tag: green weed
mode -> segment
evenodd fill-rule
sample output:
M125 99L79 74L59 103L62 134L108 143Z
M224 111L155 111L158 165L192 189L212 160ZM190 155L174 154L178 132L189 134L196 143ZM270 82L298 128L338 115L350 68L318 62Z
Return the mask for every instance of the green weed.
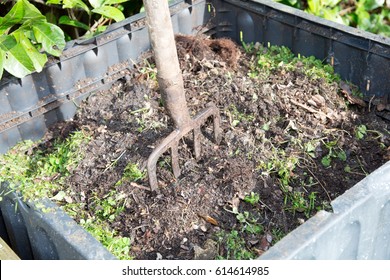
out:
M222 230L217 233L217 241L218 245L223 247L225 249L225 253L222 257L221 255L217 256L217 259L236 260L247 260L256 258L256 254L247 249L246 244L244 238L240 236L239 232L236 229L229 232Z
M264 229L262 225L258 223L258 219L253 216L250 212L246 211L244 211L236 214L236 218L239 222L241 225L241 231L244 231L250 234L258 234L263 233Z
M321 159L321 162L324 167L328 167L331 165L332 161L332 159L337 158L342 161L346 161L347 157L347 156L344 150L338 146L338 140L335 140L326 142L322 140L322 142L324 145L328 150L328 154Z
M146 80L156 82L157 84L157 70L156 66L152 63L151 63L146 59L145 59L142 67L138 68L138 70Z
M124 172L121 179L116 183L117 186L122 184L125 182L136 182L145 178L147 173L146 170L141 171L138 166L138 164L131 163L127 163L129 164L125 167Z
M364 125L360 125L355 128L355 135L358 140L361 140L366 136L367 132L367 127Z
M383 138L383 134L380 132L376 130L371 130L366 127L366 125L362 124L360 125L358 125L355 129L355 137L359 140L361 140L368 136L370 134L373 139L382 140Z
M272 241L272 245L276 244L279 241L287 234L282 230L280 228L274 227L273 229L272 227L271 233L273 238Z
M285 201L284 201L286 209L287 210L291 211L295 214L296 212L300 213L304 213L307 218L309 218L311 213L311 212L315 210L315 204L317 196L316 197L316 192L311 192L307 197L304 192L293 191L295 192L291 192L285 196Z
M232 127L236 127L239 123L244 122L251 122L255 120L255 116L254 116L250 114L246 114L242 112L240 112L234 104L231 104L226 112L230 120L230 123Z
M288 156L284 150L273 148L272 154L267 162L261 161L258 165L257 169L262 171L262 173L267 175L272 174L277 174L282 186L288 186L290 181L293 176L293 171L296 167L299 161L298 157L292 155Z
M129 255L130 249L130 238L126 237L119 236L114 230L110 230L108 225L103 221L99 220L95 218L89 218L87 219L81 219L79 223L101 243L114 255L121 260L125 260L132 259Z
M141 171L138 166L138 164L129 163L125 168L124 171L123 177L124 179L136 182L137 181L145 178L146 176L146 171Z
M283 70L292 71L300 71L308 77L312 79L323 79L329 83L341 81L339 75L334 73L334 70L332 66L328 64L324 64L321 60L317 59L313 56L306 57L299 54L295 56L290 49L284 46L273 46L269 44L267 48L262 45L257 45L245 48L249 51L252 50L257 49L257 60L255 64L251 66L251 69L248 75L253 78L263 75L266 77L271 73L277 70L279 71Z
M246 195L243 200L246 202L251 204L252 206L256 204L260 201L260 197L258 193L251 192L250 195Z
M99 198L97 196L94 200L96 204L94 207L96 209L95 212L97 216L104 220L108 219L108 220L112 221L124 210L126 202L126 194L121 193L117 193L117 191L116 190L112 190L102 198Z

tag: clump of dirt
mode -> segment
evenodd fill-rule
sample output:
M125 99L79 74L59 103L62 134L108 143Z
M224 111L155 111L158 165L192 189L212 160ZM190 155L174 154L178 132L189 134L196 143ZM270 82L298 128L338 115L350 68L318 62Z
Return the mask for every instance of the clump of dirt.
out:
M258 68L259 56L266 55L267 49L257 45L246 52L228 39L212 40L199 37L177 36L177 47L184 79L188 105L193 116L209 102L214 102L221 111L223 138L219 146L211 141L212 122L203 126L202 159L196 162L193 153L191 137L183 139L179 148L182 175L176 179L171 172L169 153L158 162L157 172L160 187L157 193L149 192L147 177L130 180L123 179L129 163L134 164L141 170L145 169L147 159L156 143L171 132L172 124L163 107L150 54L132 70L125 80L117 82L111 89L91 95L81 107L72 123L80 129L92 131L93 136L85 150L85 157L65 183L75 194L73 201L83 203L85 210L94 215L93 197L105 197L112 190L126 194L125 209L108 223L119 235L131 238L131 255L138 259L194 259L195 253L214 240L218 244L208 256L237 257L225 242L229 233L235 232L244 239L243 247L254 257L258 256L277 240L321 209L330 210L329 202L389 160L389 123L376 116L374 107L369 109L355 104L348 104L337 82L330 82L306 73L307 66L299 62L291 69L281 63L276 69L269 66Z

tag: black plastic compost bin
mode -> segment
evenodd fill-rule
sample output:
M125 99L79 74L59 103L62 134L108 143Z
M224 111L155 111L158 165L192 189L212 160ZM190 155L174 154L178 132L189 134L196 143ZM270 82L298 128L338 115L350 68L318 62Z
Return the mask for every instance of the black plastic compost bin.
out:
M243 41L288 46L294 53L307 56L312 55L332 64L341 77L359 86L366 99L370 99L374 95L383 102L390 102L390 39L328 21L271 1L200 0L198 1L178 1L171 5L172 19L175 32L186 34L197 33L200 26L207 26L206 33L215 37L228 37L238 42ZM71 119L75 113L79 102L95 91L110 87L113 82L125 76L126 72L143 52L151 48L142 13L110 26L104 33L88 40L69 42L62 56L46 65L42 72L29 75L21 79L1 79L0 84L0 153L4 153L19 141L29 139L35 140L40 139L51 125L59 121ZM44 213L32 204L24 202L15 192L2 197L0 204L0 234L11 246L22 259L111 259L115 258L105 248L53 203L48 200L42 201L50 211ZM284 239L275 246L280 250L270 250L263 258L360 258L376 258L371 254L327 255L321 252L321 246L311 244L311 248L315 248L305 255L296 254L304 247L285 247ZM304 224L304 237L310 240L310 236L319 237L317 223L323 221L333 215L321 213L322 221L315 217ZM354 211L354 204L339 198L339 210L350 213ZM364 184L367 192L374 196L369 183L374 181L371 176ZM383 170L388 170L388 164L372 176L383 176ZM354 201L355 186L353 187L347 200ZM390 233L379 228L383 232L382 237L390 240ZM299 231L302 226L293 232L295 240L301 235ZM388 253L375 254L379 258L390 257ZM386 201L387 197L382 195L381 205L389 205ZM381 182L380 187L390 188L387 182ZM353 229L352 234L360 234L359 227ZM327 228L338 223L327 221ZM374 215L390 215L383 212L378 213L373 210ZM282 249L291 251L284 254L277 253ZM338 218L338 222L347 223L346 219ZM359 252L359 242L355 242L357 250ZM0 188L7 189L4 182ZM332 234L322 229L328 236ZM360 223L357 217L355 223Z

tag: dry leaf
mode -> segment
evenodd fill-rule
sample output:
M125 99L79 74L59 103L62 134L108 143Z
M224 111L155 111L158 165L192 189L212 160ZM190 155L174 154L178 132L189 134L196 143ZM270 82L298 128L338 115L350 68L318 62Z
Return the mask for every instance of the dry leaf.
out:
M344 95L351 104L355 104L360 106L365 107L367 106L365 102L359 98L356 97L352 95L352 92L349 85L342 81L341 81L339 85L342 90L343 95Z
M202 218L207 222L215 226L218 226L218 224L217 220L208 215L199 214L198 212L198 216Z

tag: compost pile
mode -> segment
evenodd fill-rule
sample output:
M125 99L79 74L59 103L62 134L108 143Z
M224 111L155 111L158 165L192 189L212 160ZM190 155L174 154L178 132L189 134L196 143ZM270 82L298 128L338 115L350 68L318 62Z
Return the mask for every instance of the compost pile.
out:
M212 120L203 127L202 156L200 162L194 159L191 136L181 142L179 149L182 176L176 180L171 172L169 153L160 159L157 170L159 185L158 193L148 191L148 182L144 172L147 159L156 144L172 131L172 124L162 105L151 53L147 53L122 81L118 81L108 90L94 94L83 103L74 119L52 130L64 137L71 131L84 130L92 134L92 140L84 147L85 157L66 180L66 185L73 194L73 201L83 203L85 209L92 217L97 210L93 202L97 196L103 198L114 191L122 194L124 209L108 222L117 234L131 239L130 255L137 259L181 259L240 258L259 256L280 238L298 226L321 209L331 211L330 202L389 159L389 122L376 115L377 109L374 103L366 104L352 94L353 87L344 83L334 82L330 83L321 78L311 78L304 74L305 65L298 63L290 72L286 66L271 70L264 66L264 71L253 68L258 64L259 56L266 48L256 45L245 51L228 40L212 40L200 37L177 36L177 47L185 83L187 103L193 116L209 102L214 102L220 110L222 121L222 141L218 144L212 142ZM138 167L139 177L125 176L131 167Z

